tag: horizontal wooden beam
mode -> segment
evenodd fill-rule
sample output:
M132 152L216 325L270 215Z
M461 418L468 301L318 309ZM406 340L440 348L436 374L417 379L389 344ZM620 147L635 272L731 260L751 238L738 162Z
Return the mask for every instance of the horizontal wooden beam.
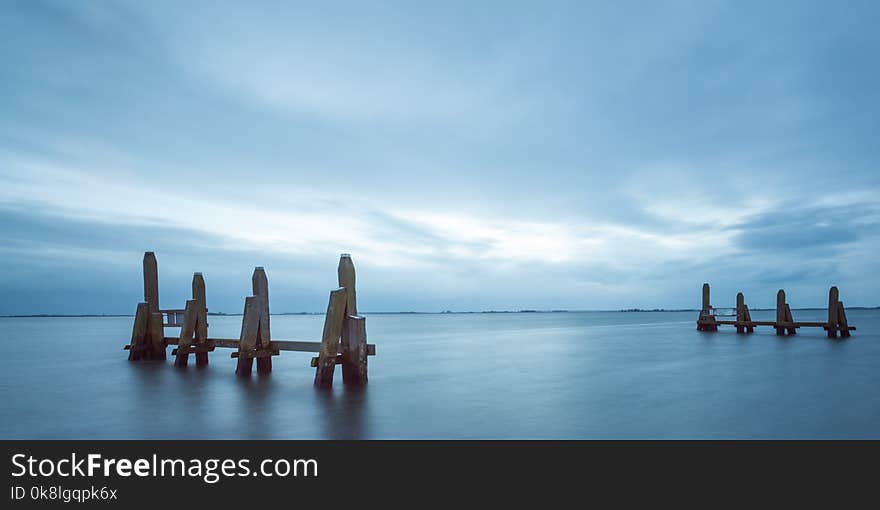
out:
M787 322L765 321L734 321L718 320L715 324L723 325L746 326L768 326L786 328L817 327L828 329L828 324L823 322ZM856 326L849 326L848 330L855 330Z
M321 351L321 342L297 341L290 341L281 340L277 341L271 341L270 348L275 350L284 351L307 352L314 352L316 353ZM239 340L235 339L207 338L205 345L206 347L221 348L228 348L239 349ZM180 340L176 337L164 337L165 345L177 345ZM375 355L376 349L375 344L367 344L367 355Z
M367 355L371 356L375 354L375 344L367 344ZM317 367L318 362L320 357L311 357L311 367ZM339 354L336 358L336 365L343 364L343 355Z
M278 355L281 353L278 349L260 349L252 351L236 351L231 353L231 358L241 358L245 359L252 358L265 358Z

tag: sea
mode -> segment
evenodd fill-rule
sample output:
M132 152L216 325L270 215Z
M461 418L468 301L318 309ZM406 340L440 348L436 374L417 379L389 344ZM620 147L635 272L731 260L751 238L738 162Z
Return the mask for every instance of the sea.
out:
M5 361L0 377L4 401L0 408L0 439L160 439L275 439L833 439L880 438L880 310L847 310L849 322L858 328L848 340L829 340L821 328L803 328L794 336L776 336L772 328L759 326L754 334L737 335L730 325L712 333L696 331L697 312L585 312L423 314L366 314L368 342L376 344L377 354L369 358L369 383L363 388L344 387L338 366L333 389L315 389L309 353L283 352L274 358L271 375L237 378L230 349L214 350L207 367L174 368L169 346L166 362L129 362L123 347L130 339L133 317L78 317L0 318L0 340ZM322 333L323 315L278 315L271 318L272 339L317 341ZM210 337L239 338L241 316L209 316ZM823 310L794 310L795 320L822 321L828 313ZM774 311L753 311L753 320L771 320Z

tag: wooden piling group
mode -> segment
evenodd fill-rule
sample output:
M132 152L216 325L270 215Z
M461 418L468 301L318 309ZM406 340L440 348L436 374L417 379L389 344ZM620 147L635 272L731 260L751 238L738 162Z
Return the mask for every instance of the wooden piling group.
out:
M702 307L697 322L697 330L702 331L717 331L719 325L734 325L737 333L753 333L756 326L770 326L774 328L777 335L795 335L798 328L807 327L821 327L825 329L829 338L837 338L838 331L843 338L850 337L850 332L857 328L848 324L843 304L839 299L838 287L831 287L829 293L828 318L827 322L795 321L792 315L791 308L786 299L786 295L783 289L777 291L776 316L774 321L760 321L752 320L749 309L746 304L742 291L736 295L736 320L718 320L710 303L709 284L704 282L702 290Z
M192 282L192 299L187 300L183 310L160 310L158 300L158 274L155 253L146 251L143 261L145 301L137 305L131 341L125 347L129 352L129 361L166 360L166 345L177 345L172 354L175 358L175 366L186 368L190 354L195 354L197 367L208 365L208 353L219 347L237 349L230 357L237 359L236 375L250 377L255 359L258 374L269 374L272 370L272 357L283 351L317 352L318 356L311 359L311 366L316 368L315 385L319 387L331 387L336 364L341 364L344 384L361 385L367 383L367 357L375 354L375 345L367 344L365 318L358 315L356 302L355 271L350 255L342 254L337 271L339 288L331 291L321 342L275 341L271 339L268 286L268 280L264 267L255 268L252 278L252 295L245 299L241 331L238 339L213 339L208 337L208 314L204 279L201 273L195 273ZM178 337L165 337L164 327L181 327Z

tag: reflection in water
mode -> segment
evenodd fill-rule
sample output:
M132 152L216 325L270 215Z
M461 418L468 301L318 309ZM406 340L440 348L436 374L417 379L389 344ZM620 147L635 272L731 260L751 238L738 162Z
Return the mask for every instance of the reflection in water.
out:
M315 387L315 399L319 407L325 433L324 438L329 439L360 439L369 437L369 432L365 428L365 421L364 416L369 387L350 387L346 386L341 393Z

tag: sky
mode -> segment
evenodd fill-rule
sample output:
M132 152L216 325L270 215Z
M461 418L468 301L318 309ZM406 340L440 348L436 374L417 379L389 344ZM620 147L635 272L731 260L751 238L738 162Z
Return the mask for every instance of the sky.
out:
M826 306L829 285L837 285L847 306L880 306L880 143L880 4L875 2L727 1L659 2L250 2L6 1L0 8L0 314L63 313L132 313L142 297L142 252L157 252L161 307L182 309L194 270L204 272L209 310L240 314L254 266L266 266L273 312L324 311L340 253L351 253L357 272L360 311L439 311L545 309L698 308L702 282L711 282L715 307L732 307L738 290L752 307L774 307L776 290L785 287L791 307Z

